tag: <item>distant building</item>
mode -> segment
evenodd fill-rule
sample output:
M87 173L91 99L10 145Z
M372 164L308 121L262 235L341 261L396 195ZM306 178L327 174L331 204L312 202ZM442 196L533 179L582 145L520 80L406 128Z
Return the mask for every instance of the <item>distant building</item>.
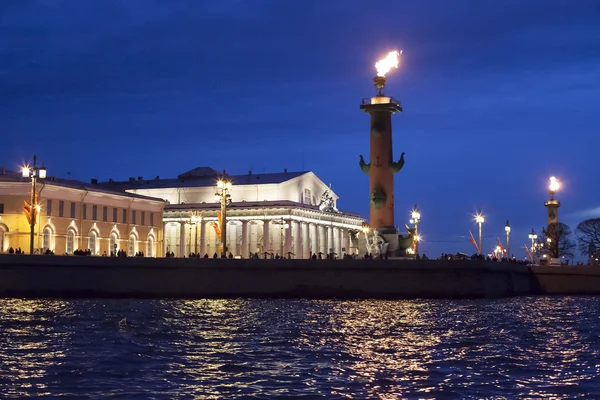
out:
M95 180L88 184L82 182L49 177L37 183L40 210L35 229L34 246L37 250L43 252L49 250L57 254L71 254L78 249L82 250L89 249L92 255L110 254L111 250L125 250L130 257L137 252L144 252L145 256L162 256L162 211L166 203L164 200L151 198L130 193L118 192L96 184ZM21 177L20 173L10 172L3 168L0 174L0 253L6 253L11 248L21 248L25 253L29 253L30 227L23 210L24 201L31 201L31 179Z
M365 220L357 214L337 211L338 196L312 172L286 172L279 173L227 175L233 185L231 190L232 202L227 209L227 247L234 256L249 257L251 253L259 253L261 257L273 254L294 254L294 258L309 258L311 254L335 252L339 257L345 253L351 254L357 251L357 235ZM216 183L223 175L208 167L200 167L184 173L173 179L156 179L145 180L141 177L119 182L111 180L100 185L113 190L121 190L130 193L164 199L169 202L164 211L164 252L171 252L181 257L194 253L212 256L222 248L214 225L218 221L219 202L215 199Z

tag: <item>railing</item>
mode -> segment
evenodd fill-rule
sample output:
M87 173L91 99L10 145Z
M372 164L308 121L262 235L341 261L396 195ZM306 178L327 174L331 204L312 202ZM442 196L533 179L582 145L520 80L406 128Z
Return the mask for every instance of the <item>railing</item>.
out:
M387 104L394 104L400 107L401 107L401 102L393 97L383 96L375 96L377 97L363 98L362 101L362 105L366 105Z

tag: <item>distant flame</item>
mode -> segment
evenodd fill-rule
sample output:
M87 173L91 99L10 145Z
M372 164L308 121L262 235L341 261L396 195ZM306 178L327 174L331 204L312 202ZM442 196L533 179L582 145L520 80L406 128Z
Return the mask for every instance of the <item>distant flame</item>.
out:
M396 51L391 52L383 59L379 61L375 64L377 71L377 76L384 77L386 73L388 73L392 67L398 68L399 61L399 57L402 53L402 49L400 52Z

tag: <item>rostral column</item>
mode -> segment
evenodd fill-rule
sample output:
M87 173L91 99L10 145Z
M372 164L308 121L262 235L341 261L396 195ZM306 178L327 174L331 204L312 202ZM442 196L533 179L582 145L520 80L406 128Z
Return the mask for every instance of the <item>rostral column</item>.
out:
M383 234L397 233L394 224L394 174L400 171L404 164L404 152L398 161L394 163L392 151L392 130L391 115L403 111L399 101L384 94L384 89L386 82L385 74L393 67L397 69L401 52L394 51L389 53L387 57L375 64L378 73L374 80L374 85L377 89L376 96L363 99L360 108L370 115L370 164L365 163L363 156L360 156L360 166L363 172L367 173L370 178L370 227L377 230Z

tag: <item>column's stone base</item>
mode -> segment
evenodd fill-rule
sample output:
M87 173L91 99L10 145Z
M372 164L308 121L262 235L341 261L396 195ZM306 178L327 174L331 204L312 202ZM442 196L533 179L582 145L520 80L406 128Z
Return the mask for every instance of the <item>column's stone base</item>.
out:
M396 228L380 228L380 235L387 244L388 242L386 257L406 257L407 255L406 250L411 246L412 242L412 237L400 235Z

